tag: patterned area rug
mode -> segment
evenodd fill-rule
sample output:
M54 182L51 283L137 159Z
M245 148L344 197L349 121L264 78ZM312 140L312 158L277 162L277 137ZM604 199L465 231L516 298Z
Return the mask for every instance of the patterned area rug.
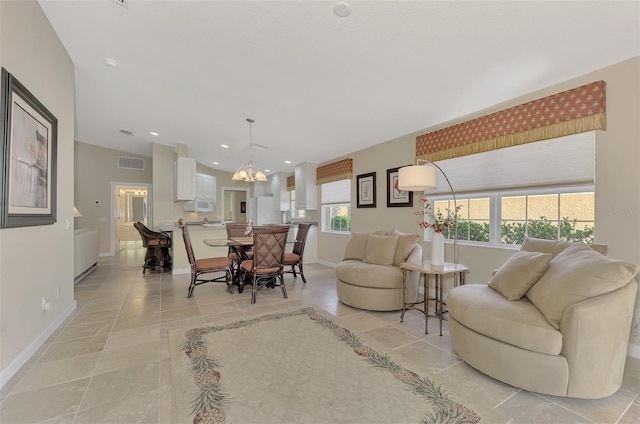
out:
M430 378L413 373L410 365L399 363L372 340L364 340L353 332L336 323L336 318L320 308L313 306L215 325L171 331L170 336L176 423L475 423L481 421L481 414L468 408L448 390Z

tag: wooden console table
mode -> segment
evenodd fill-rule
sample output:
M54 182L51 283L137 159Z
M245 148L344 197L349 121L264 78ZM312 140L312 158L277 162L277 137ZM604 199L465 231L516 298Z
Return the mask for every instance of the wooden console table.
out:
M458 276L458 278L454 278L454 286L461 285L465 285L465 273L470 269L461 264L446 263L440 266L434 265L428 262L418 263L405 262L399 266L403 271L403 307L401 317L401 322L403 322L406 309L413 309L419 311L424 314L425 320L425 334L428 334L428 317L439 317L439 322L440 336L442 336L442 324L443 316L447 311L443 310L446 303L443 299L443 294L444 278L448 275ZM414 271L419 273L423 280L423 300L418 302L407 302L407 296L406 279L407 271ZM434 275L435 285L435 297L429 298L430 275ZM435 300L435 313L430 316L428 304L428 300ZM423 303L423 309L415 307Z

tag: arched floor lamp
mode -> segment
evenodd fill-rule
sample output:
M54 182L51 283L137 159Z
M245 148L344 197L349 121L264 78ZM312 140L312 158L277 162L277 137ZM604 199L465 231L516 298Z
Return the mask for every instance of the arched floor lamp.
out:
M454 258L453 263L458 264L457 227L457 203L455 193L449 180L445 173L436 163L422 159L417 159L416 165L413 165L399 168L398 173L398 189L404 191L415 191L422 192L435 189L437 185L436 175L438 170L442 173L450 189L454 203L454 238L453 242Z

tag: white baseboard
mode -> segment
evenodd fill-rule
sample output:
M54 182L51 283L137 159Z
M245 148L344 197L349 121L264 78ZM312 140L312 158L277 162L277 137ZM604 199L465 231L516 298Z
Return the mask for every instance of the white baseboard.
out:
M330 262L323 260L319 259L318 258L317 263L328 267L335 268L336 268L337 264L335 263Z
M71 314L77 307L75 299L66 310L61 314L35 339L4 369L0 373L0 388L4 386L36 352L47 340L54 332Z

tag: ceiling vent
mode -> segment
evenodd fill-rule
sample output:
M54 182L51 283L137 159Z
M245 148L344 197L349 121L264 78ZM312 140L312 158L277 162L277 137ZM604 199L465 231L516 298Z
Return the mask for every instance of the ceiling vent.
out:
M251 143L250 147L257 150L263 150L263 151L268 149L270 147L261 144L255 143Z
M122 134L130 136L133 136L133 132L128 130L122 129L121 129L118 131Z
M142 158L138 158L118 156L118 167L128 169L145 170L145 160Z
M128 0L110 0L113 2L125 8L128 8Z

